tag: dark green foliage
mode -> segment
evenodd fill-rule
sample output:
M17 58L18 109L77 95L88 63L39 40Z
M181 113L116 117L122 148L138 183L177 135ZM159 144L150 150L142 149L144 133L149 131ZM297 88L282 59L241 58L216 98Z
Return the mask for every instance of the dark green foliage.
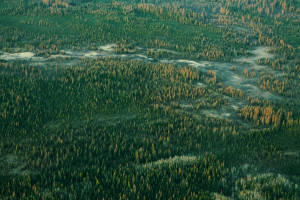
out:
M74 1L3 0L0 4L0 57L6 52L22 52L29 51L46 60L40 64L29 59L10 60L0 59L0 199L216 199L226 197L236 199L249 199L259 197L263 199L300 199L299 183L300 148L299 143L300 106L299 101L300 72L299 61L299 1L251 1L245 0L199 1L187 0L169 1L165 0L125 1L88 0ZM240 89L226 83L226 76L216 72L214 67L220 63L247 81L259 91L268 91L277 98L254 97ZM149 57L152 61L115 57L104 57L89 58L84 56L50 59L50 55L68 55L68 49L75 53L92 51L105 44L117 44L112 55L134 55L141 52ZM267 68L263 70L247 70L247 64L241 64L235 60L241 56L251 56L247 51L261 45L270 46L275 57L271 59L259 59L258 63ZM170 60L209 61L218 61L207 67L192 67L188 63L170 64L159 62L164 59ZM236 111L228 112L233 106L238 106ZM244 66L243 71L235 66Z

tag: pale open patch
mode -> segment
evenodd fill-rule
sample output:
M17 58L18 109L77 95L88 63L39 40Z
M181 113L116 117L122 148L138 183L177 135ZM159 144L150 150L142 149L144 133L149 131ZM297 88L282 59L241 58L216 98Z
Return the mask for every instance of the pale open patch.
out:
M230 197L228 197L218 193L213 193L212 195L212 199L215 200L234 200Z
M268 47L259 47L257 48L253 51L252 52L256 55L257 59L265 58L270 59L274 57L274 55L269 53L270 50L272 50Z
M86 57L95 57L99 56L99 52L93 51L89 51L91 52L84 53L83 56Z
M233 27L234 29L235 30L241 32L249 32L249 29L243 27L237 26Z
M264 58L270 59L274 56L268 52L271 49L267 47L259 47L252 51L253 56L238 59L235 61L247 63L250 65L248 66L242 66L244 65L237 66L230 63L223 63L203 61L199 61L184 59L179 59L175 60L169 59L158 60L157 62L185 66L195 67L200 71L207 73L210 70L214 71L217 77L216 78L217 82L221 82L225 86L232 86L232 88L241 90L244 96L257 97L268 99L278 99L282 98L267 91L264 91L254 85L257 79L247 79L242 74L242 69L249 66L257 70L259 70L254 67L258 67L257 60ZM145 51L149 50L156 51L160 51L173 52L165 49L157 49L135 48L136 53L124 54L118 54L116 51L116 44L108 44L99 47L98 50L62 50L58 54L48 55L48 57L37 57L33 52L18 52L22 49L15 49L12 51L19 51L16 53L12 53L0 52L0 59L8 61L21 60L26 60L31 62L31 65L38 66L43 66L47 64L55 64L60 61L65 66L79 64L80 59L114 58L142 61L145 62L156 62L156 60L145 55ZM230 115L228 113L224 115L210 114L213 117L226 118ZM197 87L206 87L205 83L197 83ZM237 68L234 71L230 68Z
M236 111L237 111L241 108L237 105L231 105L232 108Z
M220 110L203 110L203 114L209 117L223 119L229 118L231 117L231 113L227 112L224 112Z
M178 63L184 63L194 67L199 67L200 65L201 64L195 61L189 60L177 60Z
M148 163L141 165L137 166L139 167L137 168L148 169L159 167L162 167L172 165L183 165L197 162L199 159L199 157L195 156L174 156L176 157L172 157L165 159L161 159L157 161Z
M173 64L177 64L186 65L197 68L202 67L207 67L212 64L211 63L206 61L197 62L195 61L182 59L176 60L172 60L164 59L159 61L163 63Z
M192 108L192 105L190 104L184 103L180 105L182 108Z
M242 80L242 78L236 74L235 73L232 77L232 78L235 82L240 83Z
M0 59L8 61L13 60L31 59L35 56L35 54L31 52L23 52L19 53L3 53L0 57Z
M198 87L202 88L206 87L206 84L199 82L195 85Z
M280 174L274 173L268 172L270 173L261 173L259 169L255 166L247 163L237 167L232 167L229 171L229 176L222 181L221 185L227 186L233 182L231 194L227 196L221 194L215 193L211 193L212 199L221 200L229 200L233 199L248 200L264 200L268 199L266 194L271 193L274 188L278 188L278 190L289 191L296 191L300 192L298 185L294 183L284 176Z
M287 156L298 157L300 154L300 152L298 151L287 151L283 153L286 157Z
M160 52L165 52L174 54L178 54L180 53L172 50L164 49L157 48L159 49L154 48L150 48L146 50L149 50L147 51ZM144 48L139 48L141 50Z
M247 94L249 94L249 96L254 97L261 97L267 99L279 99L282 97L272 94L272 93L268 91L264 91L257 87L257 86L250 84L244 84L243 87L245 88L241 89Z
M127 58L132 60L136 60L145 61L151 62L153 59L146 56L147 55L139 54L129 54L131 55L126 55ZM116 55L116 57L122 58L122 55Z
M135 54L135 56L146 59L148 59L148 57L144 55L140 54Z
M254 56L248 57L244 57L237 59L237 61L244 62L252 64L258 60L261 59L265 58L266 59L271 59L275 56L274 55L269 53L270 49L269 47L259 47L254 50L250 51L250 53L254 54Z
M254 50L253 50L249 52L255 55L254 56L248 57L243 57L235 60L238 62L246 63L250 64L250 65L253 69L258 70L265 69L266 67L267 66L259 65L257 61L261 59L271 59L275 56L274 55L269 53L270 49L269 47L259 47Z
M245 177L241 178L238 178L235 182L235 193L238 198L244 200L253 200L251 199L259 200L263 199L262 200L267 198L264 191L268 191L273 189L274 188L281 188L284 190L289 191L298 190L299 186L298 185L293 183L281 174L269 173L256 173L254 174L249 174Z
M66 58L71 58L71 56L69 55L61 54L58 54L54 55L49 56L48 60L49 59L53 59Z
M238 198L242 200L266 200L266 197L261 194L260 192L251 190L242 190L244 191L240 191L238 195Z
M116 47L116 44L106 44L108 45L100 46L99 49L100 50L111 52L114 52Z
M25 170L26 165L20 161L20 160L17 156L10 154L5 156L4 156L0 158L1 168L3 168L3 170L1 169L5 174L6 175L18 175L23 176L27 175L32 174L32 172L28 170Z

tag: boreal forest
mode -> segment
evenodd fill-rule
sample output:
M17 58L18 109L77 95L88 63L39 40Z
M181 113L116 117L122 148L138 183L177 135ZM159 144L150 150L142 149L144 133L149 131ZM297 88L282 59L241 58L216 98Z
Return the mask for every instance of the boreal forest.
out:
M149 200L153 199L172 200L180 199L195 200L300 200L300 0L70 0L0 0L0 200L20 199L27 200L93 199L106 200Z

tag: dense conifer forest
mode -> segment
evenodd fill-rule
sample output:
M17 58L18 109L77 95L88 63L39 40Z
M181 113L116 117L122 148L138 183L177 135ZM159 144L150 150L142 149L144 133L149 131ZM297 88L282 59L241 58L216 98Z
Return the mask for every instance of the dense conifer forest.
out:
M225 199L229 200L272 199L300 200L300 0L114 0L1 0L0 5L0 199L190 199Z

